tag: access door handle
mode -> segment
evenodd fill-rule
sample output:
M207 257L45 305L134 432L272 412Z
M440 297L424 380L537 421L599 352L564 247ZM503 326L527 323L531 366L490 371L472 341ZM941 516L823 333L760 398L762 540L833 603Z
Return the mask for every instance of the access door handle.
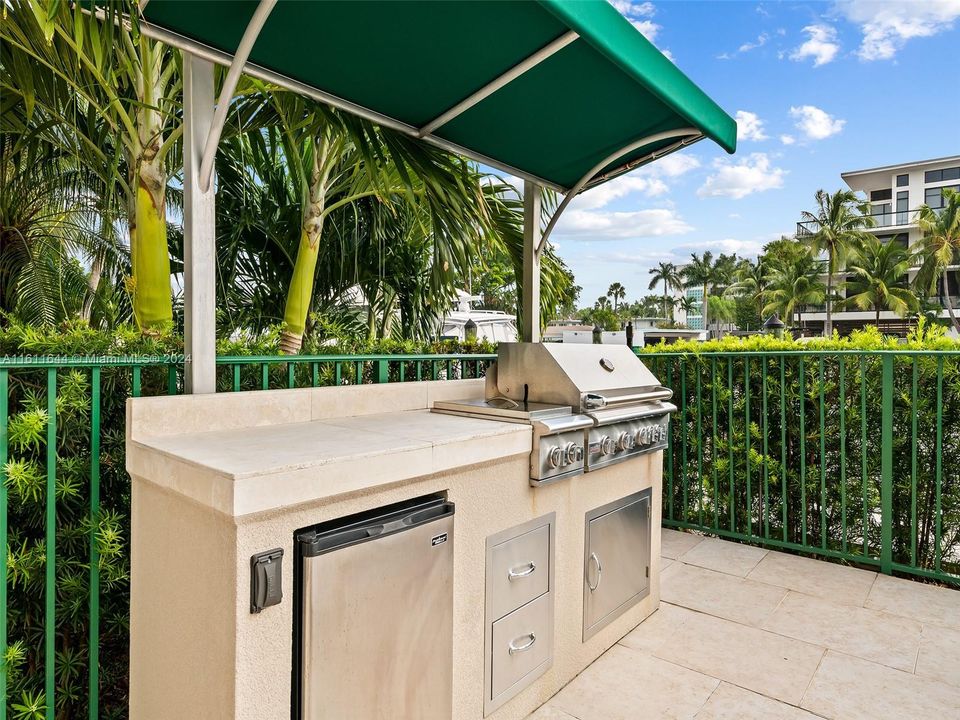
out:
M533 561L528 562L523 570L518 570L518 568L523 567L518 565L508 571L508 579L511 581L529 576L536 570L536 566Z
M509 654L511 655L528 650L533 647L536 641L536 637L535 633L531 632L530 633L520 636L509 643L508 650ZM523 644L517 645L517 641L524 638L529 638L529 640Z
M595 552L590 554L587 565L587 579L588 587L591 593L597 590L600 584L602 577L602 565L596 553ZM589 565L591 561L595 563L597 571L596 574L596 584L590 584L589 573Z

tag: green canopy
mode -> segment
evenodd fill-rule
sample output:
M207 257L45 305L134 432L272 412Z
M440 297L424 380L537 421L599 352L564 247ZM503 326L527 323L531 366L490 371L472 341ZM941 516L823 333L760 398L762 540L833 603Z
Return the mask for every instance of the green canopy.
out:
M285 85L424 140L563 191L591 186L706 136L732 154L736 145L736 123L604 0L483 0L438 2L434 0L294 2L281 0L270 12L251 51L245 71ZM143 27L148 34L221 63L230 63L259 4L256 0L150 0L143 9Z

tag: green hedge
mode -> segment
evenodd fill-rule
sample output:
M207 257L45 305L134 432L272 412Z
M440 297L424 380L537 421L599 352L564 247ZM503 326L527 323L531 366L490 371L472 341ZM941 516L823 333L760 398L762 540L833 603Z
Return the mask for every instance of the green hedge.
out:
M888 447L891 455L890 545L886 549L895 571L952 582L960 582L960 468L955 459L960 457L960 342L947 338L939 327L921 327L903 342L882 337L872 328L842 340L797 341L758 337L645 348L644 355L660 379L673 387L680 410L674 417L671 442L665 465L664 513L665 523L879 567L883 558L882 456ZM884 355L890 365L891 423L888 437L883 432Z
M90 511L91 463L91 371L87 367L57 371L56 508L56 577L55 702L57 718L88 717L90 537L95 532L100 582L99 671L99 718L124 718L127 713L129 538L129 478L125 470L125 401L133 392L133 368L104 366L101 371L100 512L93 518ZM20 368L9 371L9 456L5 468L8 503L8 648L3 659L8 672L7 715L16 720L44 718L45 570L45 523L47 468L47 374L43 368ZM48 330L14 323L0 328L0 358L30 356L144 359L180 358L183 352L182 339L171 335L144 337L131 327L104 334L77 323ZM399 354L492 352L490 344L382 342L370 344L340 340L306 345L303 354ZM279 332L256 338L239 337L218 343L218 355L277 355ZM166 394L171 388L167 366L142 367L139 388L142 395ZM269 369L269 387L287 387L287 365L281 359ZM258 365L241 372L241 389L260 389L262 378ZM219 390L232 390L233 378L228 367L218 369ZM309 364L295 369L298 386L311 383ZM342 383L358 382L352 364L343 367ZM320 374L320 384L333 384L333 369L325 366ZM371 369L367 363L359 382L370 382ZM391 363L391 379L396 379L399 363ZM175 391L183 381L175 375Z

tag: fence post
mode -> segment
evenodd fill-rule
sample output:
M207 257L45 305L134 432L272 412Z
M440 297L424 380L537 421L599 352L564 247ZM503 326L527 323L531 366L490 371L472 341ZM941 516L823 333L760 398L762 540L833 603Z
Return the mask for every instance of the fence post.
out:
M893 417L894 365L894 355L885 353L882 357L882 370L881 473L881 486L880 490L881 500L881 573L892 574L892 524L893 504L892 500L893 490Z
M384 359L381 359L374 361L374 369L373 378L375 383L387 383L389 380L389 368L388 361Z

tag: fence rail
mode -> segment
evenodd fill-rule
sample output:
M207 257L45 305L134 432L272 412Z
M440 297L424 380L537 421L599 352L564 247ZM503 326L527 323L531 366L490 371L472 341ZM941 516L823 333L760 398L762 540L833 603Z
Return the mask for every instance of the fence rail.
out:
M896 351L808 351L686 354L662 353L644 356L664 383L674 388L678 408L665 457L663 523L670 527L693 529L741 541L858 563L889 574L893 571L960 585L960 463L943 459L960 457L960 352Z
M125 608L102 608L105 532L101 519L109 509L119 515L121 539L128 537L129 486L123 466L123 411L125 397L183 392L182 356L145 358L94 358L34 357L0 358L0 559L0 718L27 716L27 707L47 718L125 716L126 636L122 618ZM426 354L422 355L381 355L241 356L217 358L218 391L233 391L481 377L494 354ZM20 666L43 680L11 697L8 679ZM105 683L101 671L121 663L123 679L111 676ZM66 592L78 589L86 597L81 610ZM39 633L30 628L32 609L41 617ZM108 436L109 463L104 465L104 433ZM22 436L30 428L41 433L41 439ZM110 630L101 627L105 612L110 612ZM19 481L34 479L39 484L31 489ZM7 558L15 558L12 579ZM24 477L9 477L11 467ZM120 610L119 628L113 614ZM11 486L16 500L10 507Z

